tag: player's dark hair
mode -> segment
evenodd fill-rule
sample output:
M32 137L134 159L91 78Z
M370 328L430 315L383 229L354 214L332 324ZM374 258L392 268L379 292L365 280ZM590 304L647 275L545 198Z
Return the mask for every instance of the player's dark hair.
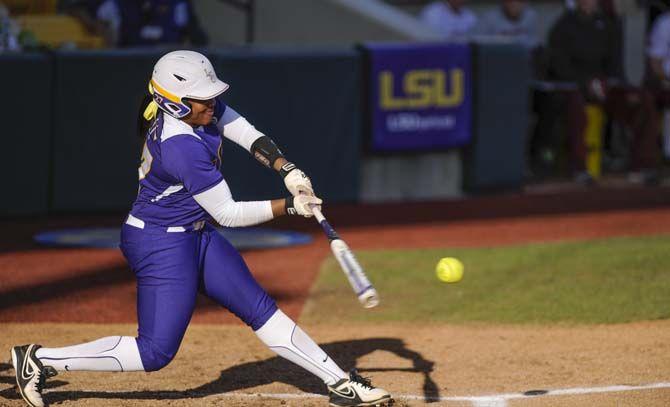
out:
M151 125L153 120L146 120L144 117L144 112L147 107L153 99L151 95L147 94L143 98L140 104L137 120L137 134L140 139L144 139L148 130Z

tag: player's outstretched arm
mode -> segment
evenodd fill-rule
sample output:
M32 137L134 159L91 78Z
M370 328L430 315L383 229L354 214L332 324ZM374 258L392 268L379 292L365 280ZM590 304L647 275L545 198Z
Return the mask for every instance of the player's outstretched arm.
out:
M312 184L308 176L295 165L287 160L272 139L259 131L242 116L229 106L226 106L225 110L217 125L223 136L234 142L249 151L258 162L267 167L276 170L282 177L287 188L292 195L297 196L303 194L310 195L314 195Z
M255 158L264 165L274 169L281 175L288 190L293 196L306 195L314 195L312 184L309 177L293 163L288 161L272 140L268 136L263 136L252 143L251 151Z
M308 217L313 216L310 205L321 206L322 200L312 195L303 195L268 201L235 201L225 180L221 180L218 184L207 190L193 196L197 203L205 209L214 220L222 226L231 227L251 226L266 222L276 217L287 214Z
M292 196L284 199L280 199L271 201L273 215L276 217L284 215L299 215L308 218L313 216L312 207L316 207L320 210L321 208L322 200L312 195L300 195L294 197Z

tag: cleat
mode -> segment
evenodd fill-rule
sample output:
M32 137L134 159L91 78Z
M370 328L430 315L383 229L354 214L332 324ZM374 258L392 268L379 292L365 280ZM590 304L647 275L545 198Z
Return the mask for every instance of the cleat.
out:
M392 406L394 402L389 393L385 390L373 387L369 379L361 377L355 369L351 369L349 379L342 379L333 385L328 387L329 393L329 400L330 406L340 407L365 406Z
M46 404L42 397L42 391L45 385L46 379L57 375L57 371L50 366L44 366L39 359L35 356L35 352L42 346L34 344L18 346L11 348L11 362L15 371L16 380L20 394L25 401L32 407L44 407Z

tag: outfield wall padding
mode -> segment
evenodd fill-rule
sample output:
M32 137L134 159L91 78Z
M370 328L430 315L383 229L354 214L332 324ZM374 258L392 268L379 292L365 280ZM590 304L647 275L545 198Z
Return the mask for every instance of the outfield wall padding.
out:
M4 54L0 60L0 88L2 92L0 99L0 111L2 115L2 159L0 159L0 174L2 174L2 199L0 199L0 216L27 215L45 213L48 209L50 153L52 134L52 91L53 71L50 57L42 54Z
M136 134L136 119L142 97L147 91L147 85L153 65L160 54L143 51L106 51L102 52L58 52L55 58L55 80L53 168L53 198L51 210L58 212L88 212L122 210L129 208L137 192L137 168L139 161L141 143Z
M488 44L474 44L473 49L474 90L473 111L473 137L470 145L464 149L463 163L464 175L464 188L469 192L481 192L520 188L522 184L525 160L525 151L529 114L529 82L531 78L529 54L526 49L518 45Z
M262 51L213 54L213 60L218 72L231 86L225 95L226 102L277 143L289 160L293 161L311 177L317 193L328 202L353 202L357 200L360 174L361 117L360 96L360 56L351 49L324 51ZM275 198L286 196L287 192L282 181L275 172L261 166L245 151L228 141L224 146L222 170L236 199L242 200Z
M208 53L218 73L232 87L223 96L224 100L243 115L260 130L274 139L290 160L294 161L311 176L320 194L329 202L356 201L359 175L358 150L360 139L358 90L359 67L357 54L350 50L341 51L300 53L249 51ZM58 212L116 210L126 210L132 202L137 188L137 167L140 147L135 130L138 107L145 92L153 64L161 54L135 51L118 51L101 53L58 53L56 59L53 196L52 210ZM222 170L237 200L252 200L284 197L288 194L277 173L261 166L244 150L232 143L225 141ZM87 112L82 116L75 112Z
M0 101L4 127L4 153L0 168L5 178L6 198L0 202L0 216L76 212L122 211L128 210L137 192L137 172L141 143L136 134L137 113L155 62L166 50L138 49L97 51L61 51L45 54L0 54L0 71L4 96ZM301 51L286 49L255 49L206 51L221 77L232 86L223 98L260 130L275 140L289 159L295 162L311 176L317 193L330 203L359 201L363 113L362 56L352 48ZM518 47L498 45L477 45L474 52L474 140L464 153L464 183L470 191L520 186L522 180L524 140L528 117L528 97L525 85L530 77L526 52ZM222 169L236 200L279 198L287 194L282 181L274 172L259 165L244 150L229 142L225 142Z

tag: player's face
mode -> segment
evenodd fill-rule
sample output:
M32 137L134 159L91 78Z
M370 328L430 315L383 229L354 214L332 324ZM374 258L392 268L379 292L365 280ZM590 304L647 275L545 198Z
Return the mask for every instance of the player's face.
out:
M200 100L188 99L191 106L191 112L182 120L185 122L193 126L202 126L207 125L211 123L214 112L215 103L215 99L204 100Z

